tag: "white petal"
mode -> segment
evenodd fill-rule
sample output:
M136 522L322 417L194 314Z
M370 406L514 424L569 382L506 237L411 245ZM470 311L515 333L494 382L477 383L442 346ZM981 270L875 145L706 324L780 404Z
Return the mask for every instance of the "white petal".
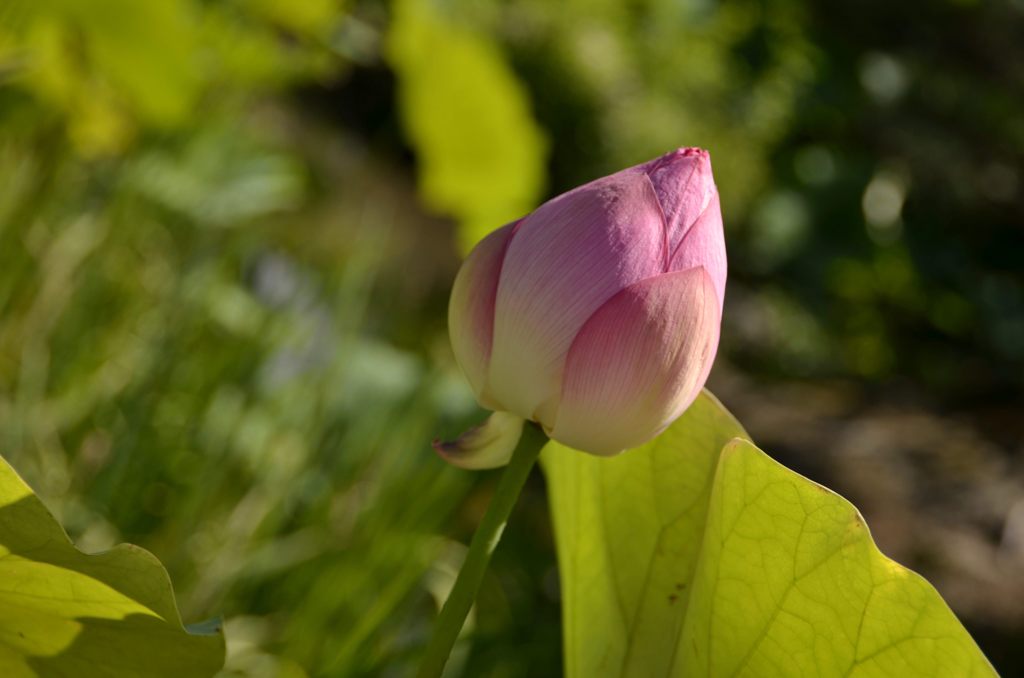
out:
M524 420L507 412L494 412L489 418L479 425L465 432L454 441L446 442L435 440L433 446L439 455L453 465L472 470L493 468L506 465L509 461L521 436Z

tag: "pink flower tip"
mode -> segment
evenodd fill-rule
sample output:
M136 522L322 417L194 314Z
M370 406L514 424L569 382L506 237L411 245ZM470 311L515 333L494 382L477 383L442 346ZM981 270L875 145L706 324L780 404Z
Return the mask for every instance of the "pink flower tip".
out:
M647 441L679 416L703 387L717 348L727 269L722 217L708 150L687 146L579 187L550 200L519 221L491 233L471 253L455 281L448 315L454 352L482 406L539 422L554 439L590 453L611 454ZM439 454L454 462L468 443L462 439L434 445Z

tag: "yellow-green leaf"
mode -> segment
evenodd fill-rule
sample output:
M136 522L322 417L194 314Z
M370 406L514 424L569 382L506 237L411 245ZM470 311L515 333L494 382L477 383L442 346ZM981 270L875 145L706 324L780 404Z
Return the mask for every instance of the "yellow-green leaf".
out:
M833 676L917 678L993 676L994 670L933 587L921 577L888 559L878 550L857 510L845 499L774 462L750 442L742 428L706 391L676 423L651 443L611 459L592 457L551 443L542 456L550 488L563 592L566 671L569 677L739 676Z
M526 90L507 65L498 46L486 34L446 18L430 0L403 0L394 3L394 16L388 43L388 57L398 76L400 106L404 126L418 157L420 190L427 205L459 219L459 242L466 251L488 232L532 210L543 188L547 144L539 127L533 119Z
M183 628L166 571L153 555L137 546L123 545L99 554L87 555L76 549L55 519L4 459L0 458L0 676L15 678L70 676L201 678L215 674L224 663L224 639L218 627L192 633Z

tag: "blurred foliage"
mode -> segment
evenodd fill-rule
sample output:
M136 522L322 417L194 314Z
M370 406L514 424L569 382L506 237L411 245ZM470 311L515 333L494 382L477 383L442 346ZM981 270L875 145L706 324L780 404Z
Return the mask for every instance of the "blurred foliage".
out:
M532 118L526 93L493 41L439 15L433 5L416 0L400 0L394 4L394 17L390 35L390 56L399 80L399 97L405 126L418 154L421 189L425 202L431 207L460 218L460 243L465 253L496 226L527 214L539 201L544 173L545 143L541 132Z
M685 144L711 148L729 234L731 277L721 360L759 378L843 379L866 392L903 382L945 405L1018 402L1024 379L1024 190L1024 88L1021 2L672 1L320 0L7 0L0 5L0 417L0 452L11 461L87 550L130 539L151 549L168 566L187 620L226 615L230 676L404 675L423 642L435 603L483 506L493 477L445 469L427 450L433 435L454 433L480 416L451 361L444 332L445 302L461 248L555 192ZM557 577L543 491L532 486L505 534L460 660L464 675L554 675L560 658Z
M771 365L771 352L783 358L777 365L789 373L851 375L879 384L905 376L951 404L1010 397L1024 385L1024 275L1017 253L1024 251L1024 196L1019 169L1024 165L1024 75L1012 66L1024 57L1021 45L1008 37L1024 18L1021 3L871 3L833 7L810 5L809 24L823 50L815 83L799 97L798 115L774 157L774 188L765 192L732 251L733 269L745 272L743 284L762 289L750 300L764 311L734 314L737 332L762 341L761 348L743 349L745 365ZM803 336L795 345L788 317ZM770 293L777 301L765 303L761 295Z

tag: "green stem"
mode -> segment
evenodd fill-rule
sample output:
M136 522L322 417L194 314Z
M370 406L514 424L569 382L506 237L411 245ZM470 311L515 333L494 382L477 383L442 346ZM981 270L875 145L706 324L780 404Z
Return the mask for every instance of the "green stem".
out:
M492 553L498 543L511 511L542 448L549 440L537 424L527 422L509 463L505 469L487 511L474 535L464 562L453 587L435 623L432 635L418 672L418 678L437 678L441 676L447 661L481 585Z

